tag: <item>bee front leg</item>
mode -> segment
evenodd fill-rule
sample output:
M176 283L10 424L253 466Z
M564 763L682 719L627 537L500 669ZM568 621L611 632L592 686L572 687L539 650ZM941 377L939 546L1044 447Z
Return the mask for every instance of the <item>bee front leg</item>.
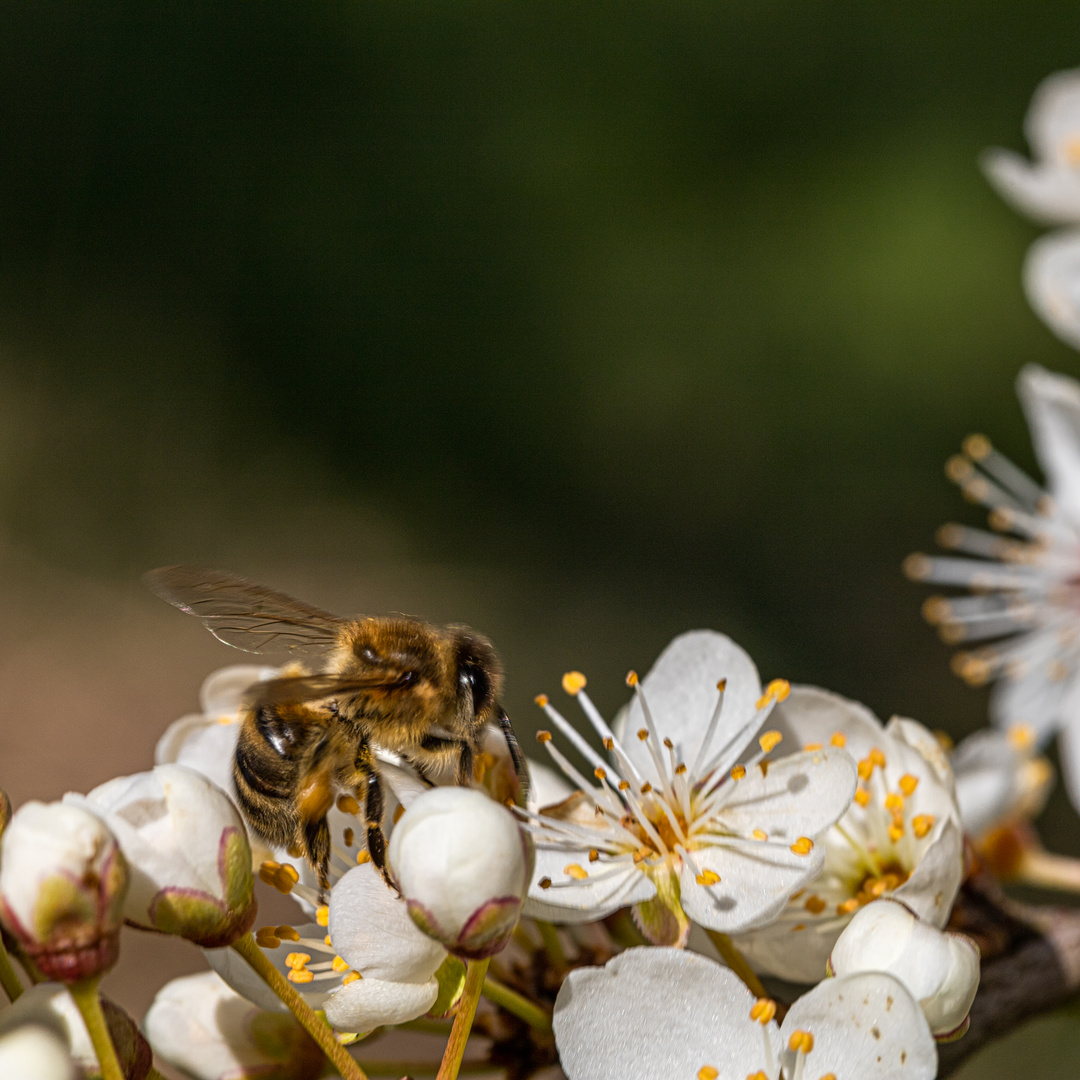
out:
M330 888L329 875L329 867L331 852L331 838L326 816L316 820L310 820L305 823L303 831L303 844L308 861L315 868L318 879L321 903Z
M460 743L457 758L455 783L459 786L471 786L474 781L474 756L472 746L468 743Z
M367 848L372 862L379 871L387 885L398 893L397 887L390 876L386 859L386 842L382 824L384 809L384 799L381 785L369 744L365 742L358 748L354 765L355 777L353 786L358 798L363 795Z

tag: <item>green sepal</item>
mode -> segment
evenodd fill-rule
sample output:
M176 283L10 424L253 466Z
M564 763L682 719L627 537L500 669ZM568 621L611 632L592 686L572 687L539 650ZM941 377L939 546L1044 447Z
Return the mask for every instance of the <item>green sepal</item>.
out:
M432 1019L442 1019L453 1011L460 999L464 990L466 975L466 964L456 957L448 954L434 975L438 985L438 997L425 1016Z

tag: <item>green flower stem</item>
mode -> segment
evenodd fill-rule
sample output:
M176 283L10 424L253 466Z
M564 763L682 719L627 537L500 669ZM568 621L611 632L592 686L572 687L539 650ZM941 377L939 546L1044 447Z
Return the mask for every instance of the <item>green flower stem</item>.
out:
M346 1049L339 1043L332 1030L307 1003L264 954L250 932L232 944L232 948L242 956L265 983L286 1005L338 1071L343 1080L367 1080L366 1075Z
M717 949L726 965L740 978L751 992L758 998L768 998L769 996L760 980L734 944L728 935L709 929L705 928L708 936Z
M465 985L440 1067L437 1076L437 1080L456 1080L462 1065L462 1060L491 957L482 959L467 961L467 969Z
M541 1032L550 1032L552 1028L552 1019L548 1011L517 992L489 976L484 981L482 992L489 1000Z
M401 1076L406 1078L417 1075L435 1075L439 1067L439 1062L413 1061L403 1059L399 1060L371 1061L365 1062L365 1068L371 1076ZM474 1073L490 1073L496 1070L488 1061L475 1062L463 1063L459 1066L459 1075Z
M101 1004L98 992L99 977L94 977L71 984L68 988L85 1024L101 1069L103 1080L125 1080L124 1073L119 1062L111 1037Z
M23 986L12 964L5 947L0 939L0 982L10 1001L14 1002L23 992Z
M534 920L546 951L554 966L560 970L564 970L567 966L565 955L555 926L548 922L538 920Z

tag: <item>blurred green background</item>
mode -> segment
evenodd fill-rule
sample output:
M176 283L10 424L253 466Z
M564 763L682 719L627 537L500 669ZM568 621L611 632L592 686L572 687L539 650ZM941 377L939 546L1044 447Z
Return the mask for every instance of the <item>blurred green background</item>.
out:
M1080 62L1076 3L359 4L61 3L0 6L0 528L8 643L26 626L77 626L48 662L60 669L85 639L136 617L163 627L158 656L200 633L141 595L138 574L177 560L236 570L339 611L401 611L479 626L501 646L517 727L534 729L532 698L572 665L590 674L594 699L611 713L623 700L626 668L645 669L671 635L696 625L727 630L753 654L763 674L813 682L960 735L985 721L985 699L950 676L945 649L918 617L923 591L902 580L899 563L948 519L979 520L944 479L940 466L968 431L982 430L1026 468L1035 467L1012 381L1024 361L1080 375L1080 358L1041 326L1021 296L1019 266L1036 231L994 196L975 162L988 144L1023 147L1021 119L1041 77ZM1057 796L1045 832L1057 849L1080 852L1076 815ZM192 707L199 677L229 656L207 639L172 710ZM101 740L72 717L65 752L90 762ZM1043 1066L1043 1079L1076 1075L1076 1049ZM11 710L3 714L0 755L19 742ZM998 1076L991 1055L968 1078ZM102 761L83 787L119 771Z

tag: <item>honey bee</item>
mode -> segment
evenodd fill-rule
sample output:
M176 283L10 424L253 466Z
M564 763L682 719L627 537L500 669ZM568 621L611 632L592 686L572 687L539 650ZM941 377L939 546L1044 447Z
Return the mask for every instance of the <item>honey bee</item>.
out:
M408 762L424 780L451 771L460 786L470 783L486 725L497 725L507 743L522 797L527 789L527 767L500 699L502 674L497 655L487 638L463 626L438 627L409 617L344 619L233 575L174 565L149 572L145 581L157 595L196 618L221 642L250 653L304 656L312 667L256 684L247 693L232 769L239 805L251 829L270 843L304 854L315 870L322 890L327 890L331 843L327 814L338 794L351 794L364 809L368 853L388 884L383 826L384 800L374 749L388 750Z

